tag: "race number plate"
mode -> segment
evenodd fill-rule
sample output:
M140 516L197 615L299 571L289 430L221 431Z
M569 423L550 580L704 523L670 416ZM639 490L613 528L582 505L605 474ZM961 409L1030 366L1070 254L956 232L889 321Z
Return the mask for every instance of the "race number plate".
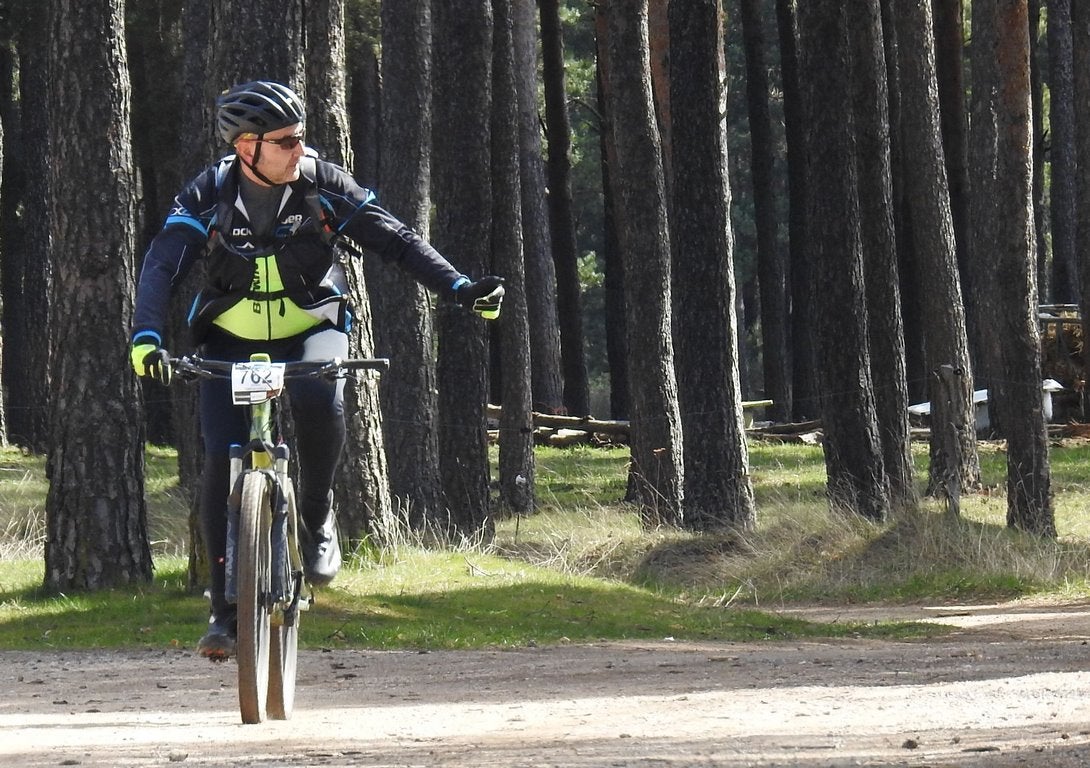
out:
M232 368L232 391L234 405L248 405L265 402L279 395L283 388L285 364L255 361L236 362Z

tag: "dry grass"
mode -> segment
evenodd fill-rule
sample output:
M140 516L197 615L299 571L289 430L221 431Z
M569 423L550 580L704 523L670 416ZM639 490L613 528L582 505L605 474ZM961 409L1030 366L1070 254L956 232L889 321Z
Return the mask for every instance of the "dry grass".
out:
M543 520L536 535L515 537L510 530L496 539L495 552L563 572L645 584L695 600L743 604L755 607L801 602L854 602L974 597L994 599L1083 587L1090 576L1090 548L1085 541L1047 541L967 518L953 518L937 508L922 507L880 524L809 505L784 505L763 511L763 521L752 532L702 536L677 531L623 532L603 523L603 516L616 515L617 511L586 513L583 523L569 515L562 526L552 528Z
M372 571L418 557L422 551L442 549L472 557L476 553L531 563L562 575L644 585L695 602L759 607L801 602L853 603L880 600L904 601L1082 594L1090 581L1090 442L1054 445L1052 460L1058 540L1042 540L1007 529L1002 491L1005 456L993 445L981 445L986 492L963 498L961 519L953 519L932 501L882 524L831 511L824 498L824 469L820 449L808 446L755 446L751 451L753 479L758 500L758 521L752 530L718 536L642 527L635 511L623 503L627 455L623 449L547 449L539 453L537 479L539 507L536 513L497 521L495 539L487 543L481 538L450 540L443 529L411 530L398 513L378 522L376 538L359 544L349 562L359 571ZM5 560L42 559L45 483L42 459L9 450L0 453L0 554ZM186 506L170 470L171 456L155 454L149 458L149 519L157 558L186 552ZM916 448L918 462L926 460L926 447ZM925 476L920 462L917 477Z

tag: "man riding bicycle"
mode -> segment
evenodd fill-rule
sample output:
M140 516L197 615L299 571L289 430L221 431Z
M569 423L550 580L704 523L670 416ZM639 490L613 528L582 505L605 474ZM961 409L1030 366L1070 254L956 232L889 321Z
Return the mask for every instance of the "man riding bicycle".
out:
M462 274L416 233L375 203L375 196L338 166L322 160L304 142L305 111L301 99L288 87L268 80L235 85L217 99L217 130L234 152L204 170L184 187L146 253L137 291L130 359L137 374L170 382L169 356L163 345L170 295L198 259L205 259L208 277L192 304L187 322L203 357L229 361L247 361L253 352L267 352L276 361L348 358L352 312L337 245L342 235L404 270L427 289L494 319L503 296L502 278L487 276L475 281ZM300 482L299 504L304 565L310 584L327 585L339 571L341 558L332 506L332 483L345 440L342 382L299 378L288 385L295 424ZM211 568L211 612L208 630L197 644L201 655L225 659L235 653L236 609L224 598L229 445L248 442L248 423L242 410L232 405L228 381L207 380L200 383L200 419L205 451L200 502L201 524Z

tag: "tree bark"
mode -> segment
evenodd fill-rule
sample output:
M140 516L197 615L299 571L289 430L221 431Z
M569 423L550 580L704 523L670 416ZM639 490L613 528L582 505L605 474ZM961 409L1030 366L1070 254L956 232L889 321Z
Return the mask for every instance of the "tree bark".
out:
M899 289L902 312L906 377L910 402L921 402L928 399L928 375L925 358L920 290L915 276L918 270L914 243L911 235L910 218L906 197L906 153L900 137L903 114L901 76L898 63L900 47L896 19L895 0L880 0L882 20L883 45L887 66L887 88L888 92L894 224L898 258Z
M876 409L885 470L890 483L891 501L897 507L910 507L916 499L913 477L908 416L908 399L896 233L894 222L887 65L883 43L881 12L878 0L847 0L848 18L853 60L853 101L859 169L858 176L864 270L872 377L875 389Z
M556 413L564 410L563 368L557 298L556 268L552 255L544 158L537 94L537 71L538 59L537 12L535 0L514 0L513 7L516 87L517 91L522 215L525 261L526 295L530 332L533 401L535 409Z
M20 151L21 199L7 200L4 207L21 206L24 213L5 222L6 235L16 234L3 265L3 286L6 348L3 373L7 407L10 415L9 436L12 441L38 454L48 450L51 431L50 414L50 312L54 294L51 271L48 174L42 171L51 164L45 139L50 123L46 99L50 81L47 58L49 22L49 4L44 2L30 2L21 7L17 43L21 115L19 135Z
M806 131L807 109L800 79L798 53L798 33L795 3L791 0L776 0L776 10L784 107L785 133L787 152L789 211L788 215L790 298L792 397L791 420L800 420L818 415L820 408L816 378L816 362L811 330L813 316L806 229L807 171Z
M386 437L392 495L399 516L416 529L445 519L441 503L442 483L439 470L438 403L434 342L435 328L430 299L425 290L400 272L388 268L372 270L369 275L375 318L376 349L392 361L381 388L385 421L389 426ZM380 160L380 201L422 236L428 238L431 170L432 14L430 0L388 0L382 4L382 78L385 97L382 101L382 150Z
M1076 262L1076 225L1078 214L1076 204L1076 175L1074 78L1071 21L1073 0L1047 0L1049 70L1049 118L1051 141L1051 196L1052 268L1051 278L1052 300L1057 303L1079 303L1079 289Z
M358 17L351 17L346 20L346 39L355 41L355 47L346 48L346 63L348 84L347 101L350 146L352 154L351 171L358 182L373 190L379 190L383 136L382 121L383 108L381 66L379 54L380 43L372 38L379 35L378 31L371 31L364 26L366 22ZM426 44L430 37L425 37Z
M1034 218L1037 258L1035 267L1039 298L1042 303L1052 302L1051 275L1051 240L1049 214L1049 186L1046 182L1046 166L1049 161L1049 150L1046 146L1046 135L1044 98L1045 82L1041 38L1041 0L1029 0L1029 15L1032 103L1033 127L1033 180ZM1077 279L1077 263L1072 266ZM1077 262L1077 245L1074 257ZM1072 194L1078 194L1073 186ZM1077 219L1075 227L1077 234Z
M183 7L181 20L183 45L182 70L182 92L185 106L180 118L179 133L191 139L181 143L180 164L187 176L212 161L220 148L220 139L214 134L213 99L207 80L207 63L211 55L211 0L192 0ZM209 574L209 565L200 522L200 483L204 460L203 441L201 437L197 387L173 387L171 391L173 432L178 453L179 484L189 500L189 544L188 587L192 592L202 593ZM207 266L201 261L194 265L183 286L176 289L169 316L170 334L175 355L193 352L186 321L191 293L186 287L203 285Z
M684 524L692 530L745 529L754 526L756 513L743 420L738 361L733 245L729 216L730 198L726 128L720 105L725 101L725 64L723 56L722 6L719 0L692 0L670 4L669 19L671 56L670 85L672 95L674 170L685 183L674 185L671 218L674 282L680 300L675 301L677 369L685 374L677 379L684 440ZM783 281L778 286L782 300Z
M305 98L306 66L305 46L306 12L303 0L252 0L244 4L231 0L212 0L212 38L210 86L216 94L238 83L254 80L273 80L289 86Z
M972 332L979 343L975 387L990 389L988 406L991 428L994 433L1003 434L1005 417L1002 411L1002 398L997 395L1003 385L994 366L1000 355L999 336L993 331L1001 320L991 302L996 291L994 274L986 265L992 263L991 249L997 238L999 186L997 180L997 112L996 97L999 79L996 68L995 0L978 0L971 5L973 38L971 62L970 135L970 161L972 190L970 210L972 227L971 258L978 267L970 272L968 284L962 288L978 311L968 319L976 325Z
M834 508L852 511L870 519L883 520L890 509L889 486L883 464L872 383L864 286L855 129L851 101L851 65L844 7L839 0L816 0L800 16L802 70L813 73L810 82L811 129L808 141L810 166L808 214L815 295L815 326L825 434L824 448L829 500Z
M962 283L973 266L970 260L969 241L970 236L968 141L968 130L964 75L964 57L963 0L932 0L932 19L942 154L945 165L958 268ZM966 314L971 315L974 306L966 300ZM974 348L970 339L970 354Z
M0 446L8 446L7 434L6 411L2 389L0 389ZM4 130L5 116L0 113L0 179L3 179L4 155ZM0 325L0 369L2 369L3 361L3 340L2 325ZM0 263L3 263L3 241L0 239ZM0 211L3 210L2 192L0 192ZM0 312L2 312L2 296L0 296Z
M929 495L943 492L948 475L956 470L966 493L980 486L980 472L974 428L973 379L957 260L955 232L942 149L942 142L930 5L911 0L896 0L900 48L899 66L901 81L902 112L901 135L905 156L915 159L904 166L906 197L916 267L914 278L918 287L920 322L926 341L926 359L933 424L937 427L930 445ZM954 401L966 411L952 414L937 377L940 366L951 365L963 372L955 381L965 389ZM943 450L939 431L949 424L971 425L960 435L960 450L954 456ZM960 457L961 466L955 469L950 465Z
M760 0L741 0L740 13L745 51L747 100L752 154L753 203L757 238L757 268L760 293L761 343L765 397L774 400L769 412L770 419L779 422L789 421L792 412L791 367L788 327L790 312L787 290L789 279L786 263L778 243L775 183L773 170L774 156L763 18Z
M668 69L671 56L670 47L670 36L667 12L670 0L648 0L648 29L649 55L652 91L656 117L663 149L663 168L667 197L670 198L674 175L672 153L672 110L669 71Z
M671 330L670 248L662 156L651 91L647 22L647 0L611 0L608 5L611 115L617 162L613 179L620 220L621 245L625 262L625 294L632 401L632 462L630 470L630 489L646 525L678 525L682 523L683 453Z
M345 450L335 481L335 501L340 529L350 539L361 539L370 533L382 538L384 524L393 519L377 377L364 375L353 385L345 385L344 402L347 427ZM325 159L347 168L353 167L347 105L345 20L345 0L313 0L306 5L309 56L306 62L307 80L308 141L313 141ZM374 356L374 341L363 264L343 251L339 257L348 275L355 315L350 335L351 356L368 357Z
M3 277L12 261L9 255L19 239L16 207L11 204L13 187L24 188L25 182L22 173L11 171L17 165L11 162L12 147L19 144L15 133L20 121L20 111L16 94L17 80L16 50L13 43L0 45L0 306L3 302ZM0 409L3 426L3 444L8 445L8 416L6 406ZM9 159L7 165L2 164L4 151L8 153ZM0 349L4 346L2 331L0 327ZM0 352L0 363L4 357ZM5 127L7 132L6 140L4 134ZM0 371L5 367L0 364Z
M1090 6L1084 3L1075 3L1072 9L1072 37L1075 103L1077 178L1076 183L1077 206L1080 211L1090 210ZM1090 261L1090 220L1084 215L1077 218L1076 257L1081 290L1080 310L1083 339L1090 338ZM1082 394L1083 421L1090 412L1090 388L1084 387Z
M1055 537L1056 530L1051 498L1047 431L1043 417L1039 328L1037 322L1037 294L1034 280L1035 244L1032 213L1029 53L1026 0L996 0L997 66L1000 76L997 103L997 185L1001 191L994 266L998 290L994 300L999 311L1002 343L997 367L1006 385L1001 389L1007 430L1007 526L1044 536Z
M54 0L50 4L49 62L52 75L49 94L48 167L55 299L54 312L53 395L47 473L50 482L46 505L45 585L54 589L93 589L148 582L153 574L148 540L143 475L143 430L140 420L132 418L132 405L137 399L136 381L126 356L132 309L135 235L135 182L130 140L128 67L123 38L123 4L118 0ZM99 195L88 196L86 184L92 180Z
M484 255L491 252L491 95L492 17L490 0L433 0L433 38L434 92L443 96L434 103L433 160L433 191L436 207L435 245L464 273L479 278L488 268ZM439 434L441 474L450 535L492 540L495 525L489 504L489 470L483 409L486 405L488 353L486 329L476 315L448 304L438 308L439 343L438 364L440 429Z
M558 0L540 0L544 91L546 104L548 196L553 253L556 269L558 307L564 376L564 400L568 414L585 415L590 413L588 373L585 358L585 345L582 327L582 302L578 268L578 255L572 206L571 173L571 129L567 106L563 40L561 31Z
M606 351L609 374L611 419L626 419L631 413L630 402L631 398L628 374L628 355L624 297L624 264L619 243L618 223L611 169L616 168L616 151L612 133L612 120L609 93L609 43L608 20L605 4L597 4L595 14L596 79L598 87L598 107L603 119L601 127L600 150L603 199L603 285L605 312Z
M500 421L499 463L500 503L502 510L525 515L533 510L535 486L535 461L533 436L530 358L530 330L525 285L519 141L520 131L514 55L513 0L493 0L494 29L492 139L493 227L492 248L495 271L504 276L506 292L501 322L497 323L501 377L502 414Z

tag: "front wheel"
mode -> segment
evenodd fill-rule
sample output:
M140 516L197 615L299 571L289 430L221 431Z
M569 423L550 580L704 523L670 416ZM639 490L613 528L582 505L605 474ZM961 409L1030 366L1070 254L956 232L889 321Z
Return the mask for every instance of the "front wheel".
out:
M267 701L268 714L271 719L286 720L290 718L293 710L296 684L298 635L301 612L297 599L293 616L282 616L282 621L271 629L268 700ZM289 479L286 483L289 545L284 549L284 553L289 559L288 572L296 570L298 564L296 531L297 517L293 488ZM301 589L302 585L297 583L296 590Z
M266 716L270 659L270 632L269 597L271 590L271 555L270 546L271 510L269 480L262 472L248 472L244 479L240 512L237 571L238 593L238 628L237 647L239 704L243 722L249 724L262 722Z

